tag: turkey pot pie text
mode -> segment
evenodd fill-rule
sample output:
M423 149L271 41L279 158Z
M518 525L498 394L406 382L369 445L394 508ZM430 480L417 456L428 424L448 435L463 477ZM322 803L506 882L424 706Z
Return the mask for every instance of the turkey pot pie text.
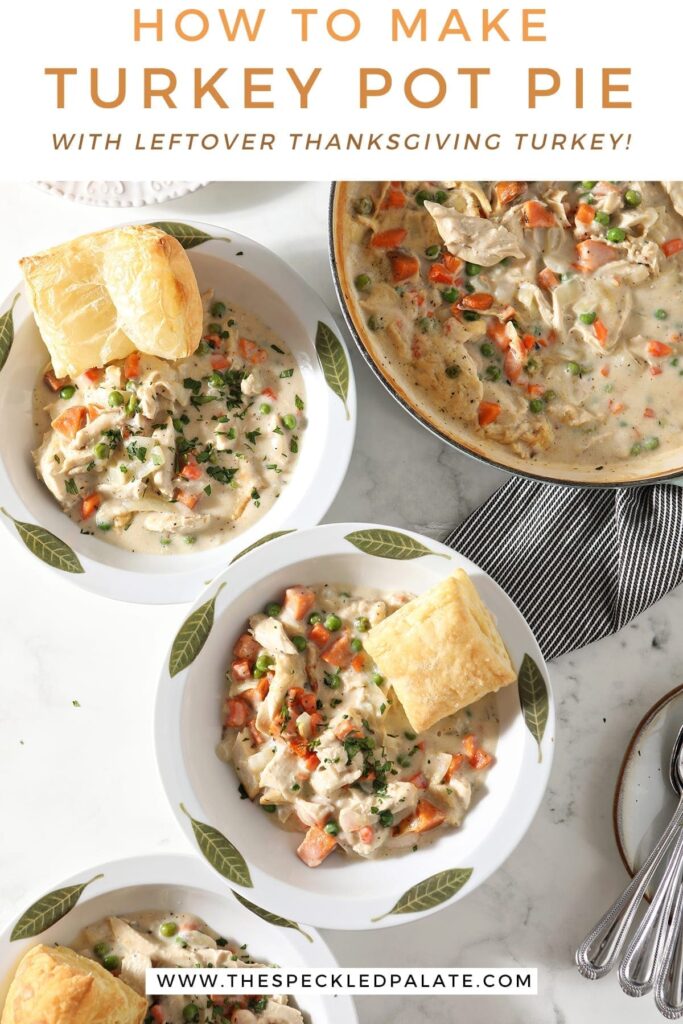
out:
M500 444L522 460L598 470L643 458L649 452L679 448L683 423L683 405L680 401L683 347L683 182L499 182L416 182L352 183L348 186L344 226L345 260L356 314L405 392L416 397L445 430Z
M272 603L249 619L248 628L236 642L229 671L219 757L235 767L242 793L289 830L305 833L297 852L306 865L316 868L336 849L365 858L417 847L436 830L460 825L471 802L473 791L482 786L492 762L498 728L495 700L490 694L448 718L443 708L436 724L417 733L392 688L364 648L372 629L391 622L391 616L431 598L326 585L288 587L281 603Z

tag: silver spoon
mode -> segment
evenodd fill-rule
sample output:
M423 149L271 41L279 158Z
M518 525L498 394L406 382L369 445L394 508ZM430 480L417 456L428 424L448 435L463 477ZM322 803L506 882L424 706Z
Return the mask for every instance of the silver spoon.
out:
M667 907L668 929L665 935L660 962L655 979L655 1000L658 1010L669 1019L679 1019L683 1015L683 888L680 879L671 885ZM683 788L683 764L680 756L676 766L679 791Z
M651 854L625 889L579 946L575 957L578 970L583 976L592 980L605 976L615 965L638 912L642 898L673 840L679 836L683 818L683 787L680 781L680 760L683 747L683 725L675 741L671 756L669 773L672 786L679 797L678 805L670 821Z

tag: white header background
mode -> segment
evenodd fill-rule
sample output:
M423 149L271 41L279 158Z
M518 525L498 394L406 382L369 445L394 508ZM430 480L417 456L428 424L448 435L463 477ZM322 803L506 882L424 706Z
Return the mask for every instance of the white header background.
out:
M2 13L0 77L4 178L238 179L465 177L676 178L682 174L677 121L682 14L670 0L652 0L641 6L608 0L538 0L487 4L491 17L507 6L502 24L512 39L481 42L482 4L467 0L458 9L473 41L454 36L436 41L454 3L425 0L429 40L391 43L391 10L398 7L409 23L422 5L412 0L315 0L308 43L300 40L301 19L291 10L309 5L281 0L243 0L243 4L113 0L108 4L77 0L40 4L14 1ZM453 150L292 151L289 133L381 133L501 133L498 152ZM215 149L135 150L138 133L147 144L152 133L274 133L277 138L274 152ZM517 132L579 134L606 133L604 152L515 149ZM407 102L402 87L407 73L428 66L442 72L449 86L446 101L432 109L418 109ZM176 109L168 109L161 99L144 111L142 68L169 68L177 74ZM631 68L630 91L631 109L601 110L601 68ZM62 132L123 134L120 150L54 151L51 135ZM272 83L273 109L244 110L243 68L273 68L273 75L258 78ZM266 10L257 42L228 42L219 17L221 5L231 23L242 5L253 20L260 7ZM359 110L359 67L390 69L394 85L389 95L370 100L368 110ZM529 111L527 68L551 67L561 74L560 90ZM231 108L222 110L207 96L203 110L193 109L193 68L203 68L205 79L222 67L228 68L217 86ZM351 42L334 42L324 30L328 13L347 7L357 11L363 24L359 36ZM121 107L105 110L90 101L90 68L98 67L104 96L116 95L119 66L127 69L127 98ZM177 14L199 6L209 19L209 32L200 42L182 41L173 28ZM543 10L547 42L521 42L521 12L525 7ZM309 110L299 110L297 92L284 69L291 66L304 81L317 65L323 69L311 91ZM164 39L157 43L154 30L143 30L140 43L133 42L133 10L138 7L147 22L163 11ZM457 68L491 67L490 76L481 80L479 110L469 109L469 81ZM56 80L44 74L44 67L74 67L80 70L66 81L66 108L56 110ZM585 68L584 110L576 110L575 68ZM199 18L188 16L183 24L188 32L199 28ZM612 150L608 134L630 136ZM351 20L340 16L336 27L346 31Z

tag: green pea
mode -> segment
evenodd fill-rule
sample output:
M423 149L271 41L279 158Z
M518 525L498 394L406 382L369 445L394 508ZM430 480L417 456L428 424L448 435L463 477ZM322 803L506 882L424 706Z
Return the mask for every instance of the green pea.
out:
M626 205L632 208L638 207L642 201L642 195L638 190L630 189L625 192L624 198Z
M435 260L439 257L441 250L440 245L431 245L425 249L425 255L427 259L431 260Z
M642 453L643 447L641 443L637 442L630 448L630 453L632 456L636 456Z
M210 311L211 315L215 317L220 319L225 315L226 311L226 305L221 301L215 301L211 306Z
M448 192L441 190L437 190L434 196L434 201L442 206L448 198Z
M547 390L543 395L543 400L546 404L556 399L557 395L555 391L551 390Z
M331 614L326 617L324 624L325 628L333 632L339 630L342 625L342 621L336 614Z
M197 1005L190 1003L185 1005L182 1011L182 1015L183 1021L192 1022L199 1020L199 1009Z
M256 659L255 667L260 671L265 671L273 665L274 661L273 657L263 652Z
M275 602L269 602L265 607L265 612L267 616L276 618L280 615L282 610L281 605Z
M456 302L460 298L460 293L458 289L454 287L450 287L443 290L441 294L444 301L451 304Z
M364 273L357 276L354 283L356 288L360 291L365 290L370 286L371 282L370 276Z
M267 403L262 403L259 407L260 413L265 415L271 413L272 409L271 405Z
M350 643L351 650L355 653L359 653L363 650L363 646L362 641L358 638L353 638Z
M649 451L654 450L659 447L660 442L658 437L653 436L646 439L643 443L643 448Z
M115 408L119 407L123 405L125 400L123 395L119 391L115 390L110 393L108 399L108 403L110 407Z
M654 315L658 320L663 320L667 319L668 315L667 311L661 308L655 310Z
M286 429L291 431L296 429L297 423L296 417L292 414L287 414L282 417L282 422Z
M481 345L480 349L481 353L484 357L489 357L493 356L494 352L493 346L490 343L486 342Z
M379 823L384 827L391 827L394 820L394 816L392 812L388 810L380 811L379 818Z
M451 364L445 368L445 373L447 377L453 379L460 375L461 369L458 364Z
M259 679L263 678L266 674L266 671L255 668L254 667L253 674L253 675L255 679Z
M371 677L372 683L379 686L384 682L384 678L380 673L374 672Z
M423 206L426 201L433 199L433 195L429 192L425 190L419 190L415 195L415 201L419 206Z
M470 310L464 310L462 315L464 320L470 322L474 322L480 320L480 314L474 311Z
M222 328L221 323L213 322L208 324L207 333L211 335L220 334Z
M202 340L199 344L196 351L197 355L204 355L208 353L211 349L211 347L206 341Z
M117 955L113 954L108 954L102 958L102 963L105 968L110 971L116 971L120 966L120 959Z
M222 376L217 372L213 372L209 377L209 383L212 387L216 388L220 388L224 386L225 382Z
M433 318L426 317L422 317L417 320L417 325L422 333L427 333L431 331L435 325Z
M610 221L610 215L603 211L598 211L595 215L595 220L602 225L605 226L609 225Z
M300 635L296 635L291 638L294 645L299 652L303 652L308 647L307 641L305 637Z
M161 924L159 930L161 935L164 937L170 938L176 935L178 931L178 926L176 922L172 921L166 921Z
M593 324L597 318L597 313L593 311L591 312L586 312L579 314L579 318L584 324L589 325Z
M375 314L371 314L368 318L367 323L368 328L373 331L377 331L383 328L383 319Z
M541 413L544 409L545 404L543 400L539 398L535 398L529 401L529 408L532 413L537 414Z
M356 211L361 214L366 216L372 214L374 210L374 201L368 196L363 196L358 199L356 203Z
M485 374L486 379L493 381L499 381L502 375L501 370L497 365L492 364L486 367Z
M262 809L267 813L271 814L275 813L277 809L275 804L262 804Z
M104 443L99 443L95 446L94 451L96 458L102 460L108 458L110 453L110 450L108 445Z
M322 622L322 618L321 614L317 612L312 612L309 616L307 621L309 625L315 625Z
M129 417L134 416L137 411L139 405L139 401L135 395L132 395L129 399L126 406L126 412Z
M97 957L101 959L105 956L110 952L110 947L107 943L103 942L99 942L93 947L93 951Z
M593 189L597 183L596 181L582 181L581 184L582 190L589 191Z
M354 625L356 629L361 633L366 632L370 629L371 624L368 618L364 616L360 616L356 618Z
M577 376L581 374L581 365L574 361L569 361L566 365L565 370L571 375Z
M72 398L76 392L77 388L73 385L67 385L60 389L60 397L65 400L68 400Z
M324 827L325 832L333 836L338 835L340 830L338 823L332 820L326 823Z
M626 232L621 228L615 227L609 229L606 234L606 238L610 241L616 243L620 243L624 241L626 237Z
M465 262L465 272L469 277L478 276L482 271L482 267L474 263Z

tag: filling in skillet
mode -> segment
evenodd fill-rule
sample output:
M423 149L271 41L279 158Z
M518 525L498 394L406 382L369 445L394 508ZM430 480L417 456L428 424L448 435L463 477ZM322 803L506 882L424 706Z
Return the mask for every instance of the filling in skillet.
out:
M642 458L654 450L679 448L683 419L681 395L683 359L683 183L677 182L353 182L349 187L344 229L346 265L357 310L393 376L445 429L502 445L521 459L597 469Z
M221 544L247 528L270 508L293 473L305 420L303 380L296 363L280 338L253 315L205 296L205 334L195 354L178 363L138 353L72 379L56 379L50 369L38 383L34 397L35 428L42 442L34 454L38 475L76 524L130 551L180 553Z
M483 784L492 761L498 726L494 700L489 696L422 733L413 732L388 680L382 677L363 648L363 634L411 599L406 593L383 593L326 584L288 587L281 603L273 603L249 619L248 630L237 639L229 672L219 757L233 764L244 794L287 828L306 833L297 854L309 867L316 867L337 848L348 854L370 857L400 849L413 849L436 829L459 826L470 804L473 790Z
M196 917L185 913L164 912L154 910L124 917L109 917L85 928L79 939L77 952L99 962L141 995L145 995L145 970L151 967L222 967L264 966L251 959L240 945L221 936ZM150 997L148 1011L143 1024L258 1024L303 1024L303 1017L297 1009L289 1005L285 996L255 996L233 996L169 995Z

